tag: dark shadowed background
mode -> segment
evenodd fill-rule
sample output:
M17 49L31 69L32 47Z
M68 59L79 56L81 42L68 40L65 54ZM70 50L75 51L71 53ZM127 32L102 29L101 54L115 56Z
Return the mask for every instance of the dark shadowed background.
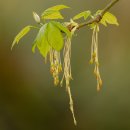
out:
M49 64L44 64L44 60L39 53L33 54L31 50L32 43L36 35L35 30L28 34L25 38L21 40L19 45L15 47L13 51L11 52L10 48L15 35L25 26L35 24L32 15L32 11L35 11L40 14L44 10L49 7L59 4L64 4L72 7L71 9L67 9L62 12L66 18L67 22L71 17L80 12L86 10L90 10L94 13L96 10L104 8L105 5L111 1L109 0L0 0L0 130L74 130L130 130L130 50L129 52L130 44L130 8L129 10L130 0L122 0L109 11L117 16L120 25L119 27L113 26L106 28L102 26L100 28L99 45L100 69L103 81L103 87L99 94L96 90L96 80L93 74L93 66L89 65L90 54L91 36L92 32L86 27L77 32L77 36L73 38L72 51L72 69L74 81L71 82L71 88L74 101L75 114L78 122L78 126L74 127L72 116L69 107L69 101L68 96L65 91L65 87L54 87L52 78L49 72Z

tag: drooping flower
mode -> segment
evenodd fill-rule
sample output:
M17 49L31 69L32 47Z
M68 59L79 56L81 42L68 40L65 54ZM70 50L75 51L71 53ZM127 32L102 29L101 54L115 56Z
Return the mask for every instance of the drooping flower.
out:
M99 25L97 24L96 23L92 29L93 29L92 39L91 50L91 58L90 63L93 64L94 63L95 64L94 73L96 77L97 81L97 90L98 92L101 88L102 84L102 82L99 69L99 65L98 52L98 39Z
M74 124L77 125L77 122L75 118L74 109L72 96L70 86L70 82L73 78L72 79L71 66L71 38L69 37L65 37L65 40L63 52L63 76L61 82L60 81L61 86L63 85L63 81L65 80L66 88L66 90L69 96L69 99L70 109L73 116ZM70 22L66 23L65 22L66 26L70 25L71 29L70 27L71 35L73 35L76 30L78 26L78 24L71 19Z
M74 113L73 102L72 96L70 88L70 81L72 80L71 67L71 60L70 62L71 58L71 39L70 38L66 38L65 41L65 43L63 53L64 60L63 67L63 77L61 81L61 87L63 83L63 80L65 80L66 86L66 90L69 96L69 100L70 108L71 111L73 116L75 126L77 124Z
M60 52L57 51L51 48L50 53L50 64L51 68L50 66L50 71L54 79L54 85L57 86L58 85L60 80L59 79L59 75L62 71L62 66L61 61Z

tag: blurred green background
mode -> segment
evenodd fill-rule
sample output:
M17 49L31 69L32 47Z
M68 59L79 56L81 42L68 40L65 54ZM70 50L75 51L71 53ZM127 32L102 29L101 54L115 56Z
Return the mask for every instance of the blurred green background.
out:
M44 64L44 60L39 53L33 54L31 50L32 43L36 35L36 31L33 31L20 41L20 44L11 52L10 48L15 35L25 26L29 24L35 24L32 15L32 11L35 11L40 14L44 10L49 7L59 4L64 4L72 7L71 8L62 12L68 22L71 17L80 12L86 10L90 10L94 13L96 10L104 8L105 5L111 1L109 0L54 0L0 0L0 130L74 130L130 130L130 64L130 50L129 52L130 44L130 31L130 18L130 10L129 9L130 1L126 0L121 0L109 11L117 16L120 25L119 27L113 26L106 28L102 26L100 28L99 44L100 62L100 69L103 82L103 89L97 94L96 87L96 80L93 74L93 66L89 65L90 54L91 36L92 32L87 28L83 28L79 31L77 31L77 36L73 38L72 51L72 70L74 81L71 82L71 88L74 101L75 114L78 122L78 126L74 127L72 116L69 107L69 101L68 96L65 91L65 87L54 87L52 78L49 72L49 64Z

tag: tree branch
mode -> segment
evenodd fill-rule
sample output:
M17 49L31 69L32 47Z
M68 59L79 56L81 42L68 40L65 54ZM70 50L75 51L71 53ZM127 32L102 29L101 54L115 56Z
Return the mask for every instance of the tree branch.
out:
M101 13L96 16L96 17L91 19L88 21L84 23L78 24L80 25L76 28L79 29L85 26L89 25L93 23L99 23L105 13L115 5L119 0L114 0L112 1L103 9ZM70 25L69 27L68 25L68 29L71 31L74 27Z
M103 9L101 13L97 15L94 19L90 19L88 22L80 24L77 29L79 29L83 27L93 23L96 22L96 23L100 22L100 21L105 13L116 4L119 0L112 0L114 1L110 1L112 2L110 3Z

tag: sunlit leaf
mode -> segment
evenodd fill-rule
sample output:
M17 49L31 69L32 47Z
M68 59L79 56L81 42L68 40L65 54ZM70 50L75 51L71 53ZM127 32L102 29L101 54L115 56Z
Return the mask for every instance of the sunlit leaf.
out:
M27 34L30 30L32 26L27 26L23 28L16 36L12 44L11 49L13 48L15 44L18 44L19 40Z
M103 17L102 19L104 19L107 23L112 24L114 24L118 26L119 24L117 20L116 16L115 16L112 14L108 12L106 12Z
M90 15L92 13L89 11L85 11L83 12L82 12L73 17L73 20L75 20L79 19L83 17L85 21Z
M32 47L32 52L35 53L35 49L37 45L35 41Z
M51 7L46 10L57 10L57 11L67 8L71 8L65 5L57 5L52 7Z
M62 5L56 5L58 6L54 6L47 9L43 12L41 17L43 18L41 19L63 19L63 17L59 11L66 8L70 8L68 6Z
M103 16L100 22L102 24L105 26L107 26L107 24L113 24L118 26L119 24L117 20L116 16L115 16L109 12L106 12ZM97 13L101 13L102 10L98 10Z
M57 27L69 37L71 37L71 33L68 29L67 27L66 27L62 24L59 22L53 21L50 23L52 23Z
M105 26L107 26L106 20L105 19L101 19L100 23L104 25Z
M48 41L51 47L53 47L55 50L60 51L62 49L63 45L63 37L60 29L56 26L55 25L53 22L49 22L51 23L48 23Z
M38 48L40 52L43 57L46 57L48 52L49 52L50 48L50 46L48 42L47 35L48 37L48 24L46 24L42 26L38 33L33 46L32 49L33 52L35 52L35 47L37 47Z
M63 17L59 11L53 10L49 10L45 11L42 15L42 19L63 19Z
M95 28L96 24L97 23L93 23L87 26L91 27L89 28L93 30Z

